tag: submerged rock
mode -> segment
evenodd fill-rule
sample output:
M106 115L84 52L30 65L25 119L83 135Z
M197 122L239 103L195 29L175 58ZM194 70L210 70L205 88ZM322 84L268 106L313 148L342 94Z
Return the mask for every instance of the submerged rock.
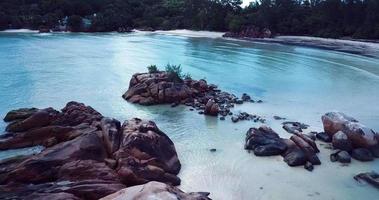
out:
M75 102L70 102L59 112L51 108L45 109L38 109L26 114L26 110L19 111L7 116L14 116L7 119L11 121L8 126L8 130L17 132L10 132L8 136L0 141L0 149L12 149L38 145L42 145L47 148L38 154L15 159L11 159L0 163L0 199L16 196L22 199L41 198L98 199L128 186L144 184L150 181L158 181L175 185L180 184L180 179L176 176L179 172L181 167L174 145L170 138L158 128L154 122L135 118L127 121L121 126L120 122L114 119L104 117L91 107Z
M365 173L362 173L355 176L354 177L355 180L360 181L362 180L365 181L375 187L379 189L379 174L375 172L369 172Z
M276 120L284 120L287 119L279 116L278 116L274 116L272 117Z
M175 187L162 183L153 181L142 185L140 185L127 188L105 197L104 197L99 200L119 200L123 199L128 200L126 199L135 200L152 200L150 199L159 200L179 200L177 199L186 200L210 200L208 192L196 192L186 193L182 191Z

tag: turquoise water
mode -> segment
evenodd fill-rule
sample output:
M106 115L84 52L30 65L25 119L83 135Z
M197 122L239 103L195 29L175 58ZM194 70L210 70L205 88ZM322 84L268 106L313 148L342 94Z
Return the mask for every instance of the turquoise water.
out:
M162 66L168 63L179 64L196 79L205 78L209 82L217 84L222 89L240 95L245 92L265 102L261 104L246 104L236 107L235 111L245 111L262 116L267 119L267 123L284 137L290 137L280 128L280 122L272 119L275 114L312 125L310 130L320 131L322 127L320 120L321 115L328 111L338 110L351 115L375 130L379 130L379 59L323 50L273 44L262 44L231 40L187 37L147 33L119 34L72 34L0 33L0 115L4 116L8 110L21 107L47 107L62 108L66 102L73 100L82 102L92 106L104 115L123 120L136 117L154 120L162 130L168 134L175 144L183 167L180 174L182 181L181 188L187 191L209 191L214 199L336 199L347 200L377 198L379 192L370 186L357 184L352 178L354 174L365 171L379 170L379 162L362 163L354 161L350 166L344 167L328 161L330 150L322 148L320 156L323 163L311 173L301 168L290 168L283 162L281 157L257 158L243 150L244 136L248 128L262 124L245 121L234 125L228 120L224 122L211 117L205 117L189 110L185 107L178 107L173 109L168 106L143 107L127 103L121 97L128 87L130 77L137 72L145 71L147 65L154 64ZM0 158L8 157L16 152L0 152ZM216 148L218 152L210 153L209 148ZM0 122L0 128L4 131L5 124Z

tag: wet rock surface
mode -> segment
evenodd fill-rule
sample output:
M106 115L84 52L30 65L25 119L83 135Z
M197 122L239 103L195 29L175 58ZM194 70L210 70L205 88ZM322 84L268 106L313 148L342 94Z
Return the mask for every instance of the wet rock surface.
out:
M343 163L350 162L350 156L356 160L365 162L374 160L375 157L378 157L379 153L379 146L378 133L371 129L366 127L355 119L343 113L337 112L329 112L322 116L323 127L325 132L321 133L318 133L317 138L325 142L332 142L333 148L337 150L342 150L337 153L331 154L331 160L336 161L341 159Z
M179 81L173 81L168 72L158 72L154 73L142 73L134 74L130 81L129 88L125 94L122 97L129 102L144 105L170 104L174 107L180 104L192 107L194 109L198 110L198 113L213 116L220 115L224 117L232 115L231 109L237 104L242 104L245 102L256 102L247 94L243 94L241 98L229 93L222 91L215 85L209 84L204 79L198 80L186 79ZM237 120L232 120L235 121L246 120L242 117ZM257 103L262 101L256 101Z
M292 135L290 139L286 139L280 138L278 134L270 128L266 126L262 126L259 128L250 128L246 134L245 147L246 150L252 150L256 156L265 156L282 155L286 163L290 166L297 166L304 165L304 168L310 171L314 170L313 169L313 165L317 165L321 164L321 163L316 154L319 152L316 143L305 135L300 133Z
M115 119L106 118L92 108L81 103L71 102L59 112L51 108L43 109L21 109L9 112L6 118L9 123L7 127L7 132L0 142L0 149L4 150L39 145L46 147L43 151L35 155L18 157L0 162L0 199L41 199L45 198L60 199L97 199L116 192L123 188L155 181L176 185L180 184L180 179L176 176L179 172L181 167L174 145L170 138L158 128L154 122L135 118L121 123Z
M209 196L208 198L209 193L205 192L186 193L170 185L158 182L153 181L143 185L139 185L127 188L105 197L100 200L118 200L122 199L149 200L153 199L156 200L179 200L177 199L184 200L210 200Z
M297 122L285 122L281 123L283 124L283 129L287 131L289 133L295 134L303 132L303 129L307 129L309 126L303 123Z

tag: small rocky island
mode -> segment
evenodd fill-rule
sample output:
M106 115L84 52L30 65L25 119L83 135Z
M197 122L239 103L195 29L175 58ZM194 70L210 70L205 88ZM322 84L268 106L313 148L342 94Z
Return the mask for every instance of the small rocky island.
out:
M207 200L209 193L185 193L173 186L181 184L177 175L182 167L173 143L167 135L158 128L154 122L136 118L125 121L122 125L118 120L105 117L91 107L77 102L70 102L60 111L50 108L42 109L26 108L10 111L3 120L9 123L6 129L6 133L2 134L0 140L0 150L7 150L40 145L46 148L36 155L14 157L0 162L0 199L59 199L63 200L70 199L75 200L84 199L93 200L102 198L107 199L121 199L127 190L129 199L147 199L147 197L157 197L157 199L174 199Z
M262 100L255 101L248 94L243 94L241 98L239 98L235 95L221 90L214 84L208 84L206 80L202 79L198 80L194 80L191 78L182 76L180 70L176 70L171 68L165 71L151 70L147 73L138 73L133 75L130 81L129 88L122 97L129 102L144 105L170 104L174 107L180 104L191 107L190 110L198 110L199 114L203 114L211 116L216 116L221 115L220 119L224 121L226 116L231 116L231 121L236 122L243 120L253 120L256 122L264 122L265 120L261 117L243 112L234 114L231 110L236 104L242 104L245 102L258 103L262 103Z

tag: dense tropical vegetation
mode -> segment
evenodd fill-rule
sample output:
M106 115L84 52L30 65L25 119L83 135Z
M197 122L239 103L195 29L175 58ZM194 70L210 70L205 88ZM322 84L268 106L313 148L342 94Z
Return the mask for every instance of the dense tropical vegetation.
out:
M342 37L347 36L356 38L379 39L379 0L258 0L245 8L240 8L241 0L0 0L0 29L15 28L27 28L36 29L44 27L60 29L67 26L70 31L112 31L129 28L170 29L185 29L223 31L239 31L247 27L256 26L254 27L269 28L273 33L288 35L310 35L326 37Z

